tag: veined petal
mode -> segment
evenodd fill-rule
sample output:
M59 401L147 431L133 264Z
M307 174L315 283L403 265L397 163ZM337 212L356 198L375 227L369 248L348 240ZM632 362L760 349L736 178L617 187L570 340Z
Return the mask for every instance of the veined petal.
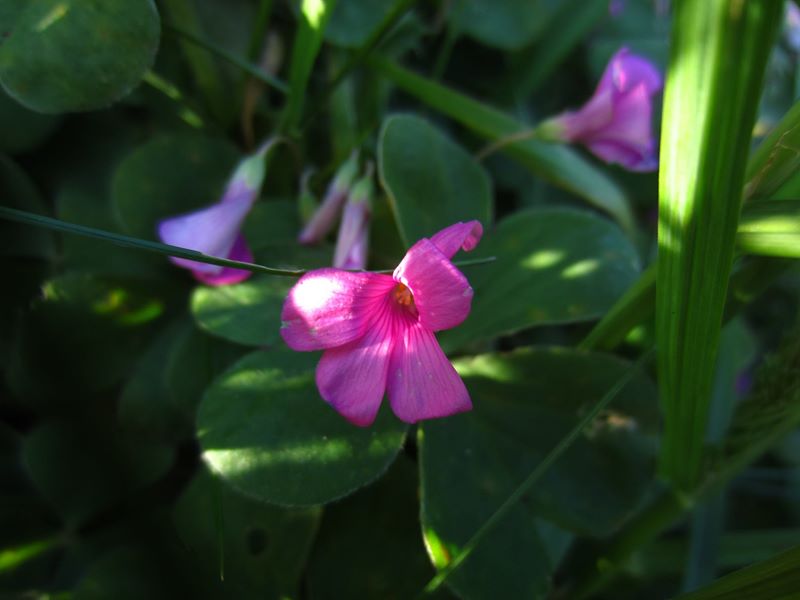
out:
M442 417L470 410L472 405L465 385L441 349L433 333L417 323L409 323L398 332L389 368L387 387L389 401L394 412L401 420L412 423L425 419Z
M465 223L459 222L444 229L433 235L430 240L446 258L452 258L460 248L466 251L470 251L476 247L482 236L483 232L483 228L480 222L476 220L472 220Z
M199 270L193 269L193 274L196 279L207 285L214 286L230 285L242 282L251 276L252 272L242 269L226 267L222 267L221 272L214 274ZM243 235L239 234L236 239L232 248L226 259L244 262L253 262L253 255L247 244Z
M422 239L409 250L394 272L394 279L401 282L411 290L421 326L434 331L452 328L461 323L469 315L473 291L466 278L434 244L430 239Z
M322 397L350 422L359 426L368 426L374 421L386 388L386 380L394 343L396 320L388 301L384 298L374 322L363 337L344 346L328 350L323 355L316 369L316 383Z
M253 204L251 198L241 197L222 203L218 203L197 211L183 215L162 220L158 226L158 234L161 241L167 244L198 251L211 256L225 258L229 256L236 240L243 222ZM174 264L200 272L212 274L220 274L222 267L175 257L169 258Z
M358 273L329 268L309 272L299 279L289 292L281 314L282 323L281 336L293 350L310 351L337 347L362 337L371 323L380 311L382 302L388 293L396 284L390 276L372 273Z

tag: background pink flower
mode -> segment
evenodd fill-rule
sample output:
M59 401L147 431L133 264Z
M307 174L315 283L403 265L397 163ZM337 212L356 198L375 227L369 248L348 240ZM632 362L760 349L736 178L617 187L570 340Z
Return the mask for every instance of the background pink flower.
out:
M607 66L592 98L578 111L569 111L543 122L537 129L541 137L583 143L592 152L606 162L617 163L632 171L649 171L657 169L656 143L652 129L653 98L663 87L662 77L655 65L645 58L630 53L627 48L622 48L612 58Z
M220 201L200 210L162 220L157 226L159 239L166 244L198 251L207 255L244 262L253 262L253 255L240 231L245 219L257 197L264 178L264 156L272 145L271 141L264 144L257 152L243 160L238 166L231 178ZM178 266L189 269L196 279L206 284L218 286L241 282L252 275L250 271L209 264L171 256L171 261Z
M332 268L315 270L303 276L290 291L283 308L281 334L291 349L303 351L325 350L316 372L317 385L322 397L351 422L360 426L370 425L375 419L385 391L395 415L409 423L470 410L472 405L465 386L438 344L433 332L455 327L469 315L473 291L464 275L449 260L459 249L472 250L482 236L482 226L477 220L450 226L430 238L418 241L407 253L392 275L350 272Z

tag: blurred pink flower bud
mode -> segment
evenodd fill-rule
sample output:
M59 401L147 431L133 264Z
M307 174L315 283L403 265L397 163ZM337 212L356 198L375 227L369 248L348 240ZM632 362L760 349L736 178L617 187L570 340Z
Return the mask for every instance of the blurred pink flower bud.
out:
M334 268L347 269L365 269L367 262L369 227L373 189L372 176L372 169L369 169L368 173L354 185L344 208L336 245L333 262Z
M298 241L302 244L312 244L320 242L333 228L355 178L358 172L358 154L354 152L349 159L342 164L328 188L324 198L317 210L298 236Z
M264 178L265 169L264 158L274 141L270 140L255 153L241 161L231 177L220 201L200 210L162 220L157 227L159 239L166 244L198 251L210 256L245 262L253 262L253 256L240 232L243 223L257 197ZM250 271L219 266L171 256L169 260L176 265L190 270L196 279L204 283L217 286L241 282L251 275Z

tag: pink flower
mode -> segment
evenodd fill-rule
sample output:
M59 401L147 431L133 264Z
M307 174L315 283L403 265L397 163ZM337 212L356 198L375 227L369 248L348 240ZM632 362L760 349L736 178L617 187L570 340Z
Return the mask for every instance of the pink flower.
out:
M617 163L632 171L649 171L657 169L658 162L651 122L652 112L652 99L662 88L662 79L657 67L645 58L632 54L625 48L621 48L611 59L592 98L579 111L563 113L542 123L536 130L542 139L552 139L583 143L592 152L606 162Z
M371 213L372 181L372 174L370 169L366 176L357 182L350 193L344 208L333 259L333 266L342 269L365 269L367 262L367 258L369 234L369 224Z
M357 153L353 153L349 159L342 164L328 188L322 202L298 236L299 244L310 244L319 243L333 229L341 209L347 198L350 187L358 172L359 162Z
M407 253L392 275L347 271L331 268L315 270L304 275L290 291L283 308L281 335L292 349L302 351L325 350L315 372L317 386L323 398L354 425L367 426L375 420L385 390L394 413L402 420L410 423L471 410L471 401L463 383L438 344L433 332L455 327L469 315L473 291L464 275L449 260L459 249L472 250L482 236L482 226L477 220L453 225L428 238L421 239Z
M246 158L240 163L229 181L222 198L219 202L200 210L160 221L157 227L160 240L166 244L198 251L210 256L245 262L253 262L253 256L240 230L245 219L256 199L264 177L264 156L272 145L271 141L266 143L254 154ZM251 275L250 271L214 265L171 256L169 260L176 265L190 270L196 279L208 285L219 286L241 282Z

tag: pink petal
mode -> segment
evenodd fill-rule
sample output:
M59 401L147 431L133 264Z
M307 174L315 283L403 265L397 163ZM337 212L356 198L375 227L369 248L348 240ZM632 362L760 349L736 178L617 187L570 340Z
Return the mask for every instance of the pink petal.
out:
M603 129L585 137L584 141L591 151L608 162L619 163L630 169L642 171L656 169L658 162L654 152L656 146L651 125L652 103L643 83L618 98L613 120Z
M394 272L394 279L401 282L411 290L416 308L419 314L419 321L425 328L435 331L452 328L461 323L469 314L473 292L466 278L442 253L430 239L422 239L409 250Z
M601 130L613 120L615 107L613 100L614 96L610 90L599 90L580 110L573 112L568 111L554 118L555 122L559 123L563 128L563 139L569 141L581 141L595 132Z
M166 244L198 251L208 255L223 258L228 257L239 234L240 228L252 205L252 198L245 196L212 205L206 208L187 214L162 220L158 225L158 237ZM212 265L175 257L169 258L174 264L200 272L218 275L224 267Z
M397 417L406 422L413 423L420 420L442 417L470 410L472 406L468 393L463 382L441 349L433 334L418 323L414 323L402 328L395 343L389 370L387 387L390 404Z
M298 236L299 243L304 244L312 244L319 243L333 228L337 220L342 207L347 197L347 190L331 187L320 205L309 221Z
M337 347L362 337L378 313L387 294L396 284L390 276L372 273L358 273L329 268L312 271L306 274L292 287L283 306L281 336L293 350L309 351Z
M362 269L366 268L369 230L370 210L367 202L354 202L350 200L345 206L339 230L333 261L333 267L347 269Z
M221 272L214 274L194 269L193 274L196 279L207 285L214 286L230 285L242 282L252 276L252 272L246 270L227 267L222 267ZM249 248L243 235L239 234L236 239L227 259L243 262L253 262L253 255Z
M473 220L465 223L459 222L444 229L433 235L430 239L433 243L445 257L450 258L460 249L466 251L470 251L476 247L482 236L483 230L481 223L477 220Z
M645 58L631 53L627 48L622 47L610 60L600 80L596 93L606 90L612 90L620 93L624 93L639 85L644 85L649 95L653 95L662 89L663 81L659 70L652 62Z
M316 383L322 397L353 424L360 426L368 426L374 421L386 388L386 381L395 335L396 320L388 300L384 298L374 322L363 337L344 346L328 350L323 355L317 367L316 376Z

